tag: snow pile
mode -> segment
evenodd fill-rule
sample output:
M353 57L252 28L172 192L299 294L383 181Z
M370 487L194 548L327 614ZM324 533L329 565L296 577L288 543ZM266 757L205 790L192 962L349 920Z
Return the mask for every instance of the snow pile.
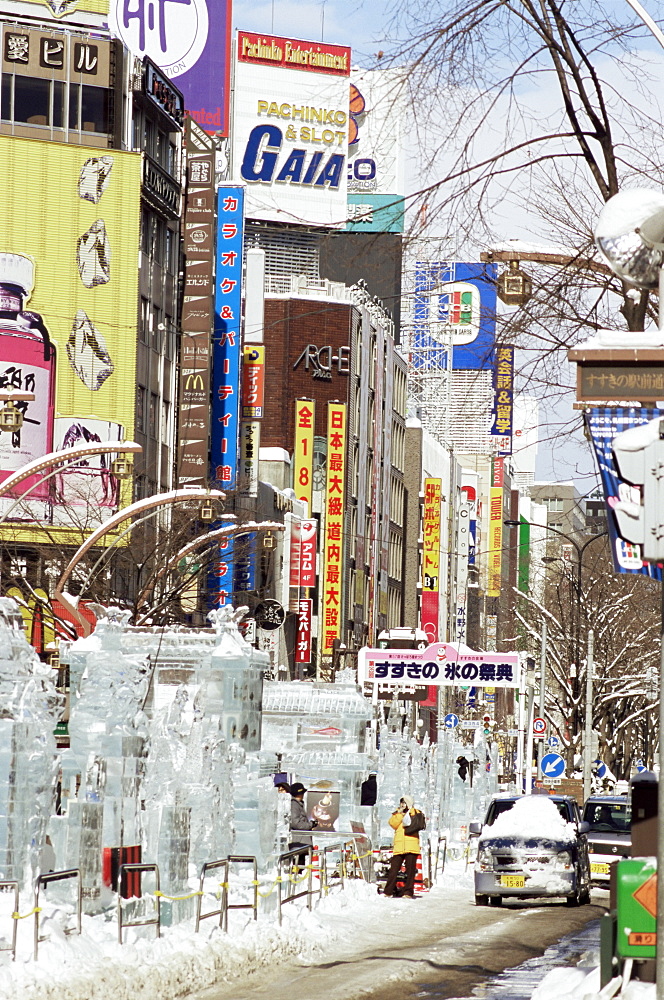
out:
M551 841L571 843L576 839L577 833L574 824L566 822L561 816L555 804L545 796L532 795L518 799L511 808L498 816L491 827L485 828L480 838L480 843L498 838L515 838L520 840L541 839Z
M600 971L598 966L588 968L583 957L576 968L563 967L551 970L533 991L532 1000L579 1000L579 998L596 998L600 995ZM625 985L621 992L615 995L614 1000L656 1000L656 984L632 981Z

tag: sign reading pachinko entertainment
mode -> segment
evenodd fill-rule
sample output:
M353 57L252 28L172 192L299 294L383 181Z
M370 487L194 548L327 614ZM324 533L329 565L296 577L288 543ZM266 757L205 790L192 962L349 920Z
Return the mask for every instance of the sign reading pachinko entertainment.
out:
M657 580L662 580L662 569L659 565L643 562L641 545L625 540L620 534L613 510L618 501L641 503L640 491L621 479L613 456L612 443L616 435L627 429L638 426L663 415L660 409L632 407L599 407L591 409L585 418L597 458L606 505L606 518L615 572L644 575Z
M375 649L364 647L358 651L358 684L371 683L381 686L402 687L417 684L430 686L487 685L493 687L514 688L519 686L519 657L517 653L472 652L460 653L455 646L445 643L435 643L423 650Z

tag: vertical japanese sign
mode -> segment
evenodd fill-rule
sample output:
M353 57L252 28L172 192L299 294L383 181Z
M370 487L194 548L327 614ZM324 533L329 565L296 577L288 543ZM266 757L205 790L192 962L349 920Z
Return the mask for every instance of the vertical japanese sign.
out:
M297 634L295 654L295 663L300 664L311 664L311 658L312 613L312 599L301 599L298 604L298 617Z
M178 485L206 485L208 481L210 402L210 347L214 308L213 276L215 197L214 174L214 144L204 131L187 117L185 129L187 156L187 187L185 203L184 246L185 259L180 360L180 425L178 461Z
M265 358L265 349L263 345L244 345L243 354L242 393L242 419L253 420L263 418L264 394Z
M439 641L439 589L441 521L441 506L442 482L440 478L426 478L424 484L423 534L421 626L431 643Z
M257 536L255 532L236 535L233 542L234 564L234 577L233 588L234 592L247 592L256 590L256 556Z
M240 386L240 335L243 223L243 189L239 187L220 187L217 196L217 239L215 301L215 320L212 374L211 477L222 488L232 489L236 486L238 451L239 398Z
M323 626L322 633L322 655L331 656L334 640L341 637L343 610L342 579L344 528L345 466L347 419L346 403L328 403L327 468L325 502L325 540L322 603Z
M260 439L260 422L242 420L240 427L240 470L239 485L243 493L253 497L257 496L258 486Z
M487 597L496 597L500 596L501 582L502 550L503 510L503 488L504 478L503 459L498 457L492 459L490 497L489 530L488 575Z
M239 187L220 187L217 194L217 226L215 300L215 313L212 364L210 453L211 477L222 489L234 489L237 479L240 390L240 336L243 223L243 189ZM225 539L220 543L218 555L213 559L208 576L209 604L213 609L233 602L233 576L234 556L232 540Z
M494 396L493 419L490 435L497 439L499 457L512 454L513 416L514 384L514 347L510 345L497 345L495 352L495 363L493 375L494 387Z
M308 511L311 512L314 431L315 403L310 400L296 400L295 405L294 477L294 489L298 500L305 501L308 505Z
M291 528L290 553L290 587L316 587L316 545L317 523L313 520L301 520L293 517Z

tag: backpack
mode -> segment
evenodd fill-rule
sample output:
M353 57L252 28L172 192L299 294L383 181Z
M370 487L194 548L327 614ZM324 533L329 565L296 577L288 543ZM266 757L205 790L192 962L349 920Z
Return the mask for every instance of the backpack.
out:
M424 814L420 811L416 811L410 818L410 822L404 829L405 835L416 835L420 832L426 829L426 820Z

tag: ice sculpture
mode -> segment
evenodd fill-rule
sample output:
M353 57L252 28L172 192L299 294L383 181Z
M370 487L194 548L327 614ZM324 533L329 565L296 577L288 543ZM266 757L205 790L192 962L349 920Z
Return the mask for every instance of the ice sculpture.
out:
M23 634L18 604L10 598L0 598L0 878L18 880L22 887L30 885L39 868L39 856L45 842L47 824L55 806L56 764L56 747L53 732L62 710L62 699L55 689L53 670L41 662Z

